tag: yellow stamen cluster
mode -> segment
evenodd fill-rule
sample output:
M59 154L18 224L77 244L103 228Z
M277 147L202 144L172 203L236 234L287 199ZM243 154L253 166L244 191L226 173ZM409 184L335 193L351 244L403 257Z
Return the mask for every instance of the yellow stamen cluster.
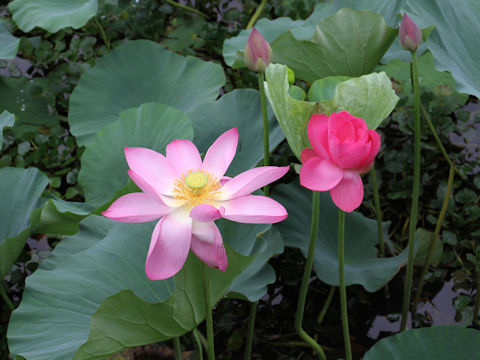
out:
M214 176L202 170L198 170L194 171L190 170L187 174L182 174L179 178L175 180L174 187L174 192L173 196L178 199L187 201L186 206L196 206L200 204L211 203L217 201L218 190L221 185L218 179Z

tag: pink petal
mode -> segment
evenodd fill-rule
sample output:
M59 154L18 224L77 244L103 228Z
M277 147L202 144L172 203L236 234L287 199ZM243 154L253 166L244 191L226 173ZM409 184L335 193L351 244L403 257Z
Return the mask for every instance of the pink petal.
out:
M230 200L222 203L225 208L225 212L223 217L232 221L245 223L266 224L276 223L284 220L288 215L286 209L278 202L268 197L255 195L247 195Z
M353 171L345 171L343 178L337 186L333 188L330 192L333 202L342 210L346 212L351 212L360 206L363 200L364 194L363 182L359 174Z
M205 263L210 267L217 268L224 272L228 265L228 261L220 232L216 225L212 222L207 223L194 221L192 228L192 235L191 250Z
M301 160L302 164L306 163L310 158L314 157L318 157L319 155L315 150L306 148L307 149L303 149L301 155Z
M312 146L316 152L322 156L323 158L330 159L328 140L328 125L329 117L325 115L319 114L314 114L310 119L307 128L308 137Z
M158 219L163 216L169 213L171 209L161 202L160 202L158 198L152 196L141 192L136 192L125 195L119 198L112 203L109 208L102 213L104 216L117 221L137 223L135 222L146 222Z
M202 169L202 161L198 150L192 142L188 140L176 139L167 145L166 150L166 158L172 165L176 170L178 175L185 174L190 170L194 171Z
M290 167L284 167L262 166L264 167L259 167L248 170L238 175L229 181L220 189L220 193L217 200L227 200L242 196L247 195L256 190L279 179L287 173Z
M303 166L300 172L300 181L301 185L311 190L318 191L326 191L335 187L342 179L344 171L329 161L318 157L315 157L308 160Z
M346 111L342 111L340 112L331 114L329 120L329 130L337 133L337 137L342 140L347 139L352 139L356 140L356 131L359 129L367 130L367 126L364 120L356 117Z
M141 189L146 186L143 184L148 184L150 189L155 189L155 193L171 195L173 190L173 184L176 177L176 173L174 169L163 155L155 151L146 148L136 147L127 147L124 149L127 162L130 168L137 176L137 180L140 179L138 184L136 179L132 178Z
M202 169L213 175L220 180L227 170L235 155L238 142L238 132L237 128L234 128L224 133L211 145L206 154L203 161L203 165Z
M368 134L365 134L364 137L357 142L343 142L334 136L330 136L330 152L333 162L341 168L344 169L355 169L367 165L366 160L371 151L372 144L369 140Z
M379 151L381 144L381 136L376 131L368 129L368 133L369 139L372 145L369 153L364 160L364 163L369 164L373 164L373 162L375 158Z
M344 142L346 140L355 140L355 129L353 124L351 120L352 117L353 116L346 112L339 113L332 113L329 119L329 145L331 141L331 134L335 135L340 141L340 142Z
M145 264L145 270L148 278L152 280L160 280L168 278L176 274L183 266L188 255L191 243L192 233L192 222L186 213L180 214L180 211L168 215L162 218L155 227L151 240Z
M224 207L217 208L211 205L207 204L201 204L196 206L192 209L190 213L190 217L195 220L201 222L211 222L218 219L223 217L224 211Z

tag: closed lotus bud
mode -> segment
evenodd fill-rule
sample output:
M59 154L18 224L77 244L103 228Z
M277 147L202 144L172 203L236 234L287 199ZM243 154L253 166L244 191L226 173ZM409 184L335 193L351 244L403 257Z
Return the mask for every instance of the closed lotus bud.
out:
M422 34L420 29L416 23L405 13L400 25L399 32L400 43L405 50L414 51L417 49L422 40Z
M272 56L272 51L270 45L254 27L251 32L248 39L244 54L244 61L248 68L253 71L258 72L263 72L269 64L271 60Z

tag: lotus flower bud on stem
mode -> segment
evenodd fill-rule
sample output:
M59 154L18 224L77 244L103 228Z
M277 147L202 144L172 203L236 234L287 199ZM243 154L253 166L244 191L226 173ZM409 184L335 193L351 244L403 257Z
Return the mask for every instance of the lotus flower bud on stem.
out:
M401 45L405 50L414 51L417 49L422 40L422 34L420 29L418 25L405 13L400 25L399 32L399 37Z
M244 54L244 61L248 68L253 71L258 72L264 72L266 68L269 64L271 60L272 56L272 51L270 45L256 29L257 28L253 27L248 39Z

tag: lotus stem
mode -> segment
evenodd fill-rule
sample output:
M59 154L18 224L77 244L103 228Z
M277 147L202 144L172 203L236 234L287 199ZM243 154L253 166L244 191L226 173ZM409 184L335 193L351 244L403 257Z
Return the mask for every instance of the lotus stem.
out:
M180 360L182 359L182 355L180 339L179 337L174 337L173 339L175 356L175 360Z
M428 252L420 278L413 304L412 309L412 314L415 314L419 301L422 290L424 283L425 277L428 270L437 239L441 230L448 206L451 193L452 193L454 173L455 174L453 162L450 166L450 168L447 185L447 189L437 223L434 232L433 236L430 243Z
M249 21L246 28L247 30L254 26L259 16L263 10L267 2L267 0L262 0L252 17Z
M335 293L336 287L332 285L327 296L327 298L325 302L317 319L317 323L320 325L322 323L325 316L330 306L332 300Z
M381 257L385 257L385 250L383 234L382 219L380 204L379 192L378 187L375 166L373 164L370 175L372 183L373 192L374 198L375 213L377 221L377 225L379 242L380 253Z
M302 327L307 291L313 265L315 247L317 238L319 221L320 192L313 191L312 212L311 228L309 245L303 278L302 279L299 295L295 320L295 329L299 336L312 348L316 351L320 359L326 360L326 356L321 346L312 338L306 333Z
M264 72L258 72L258 82L260 94L261 106L262 115L263 123L264 147L264 166L268 166L270 162L269 161L270 150L269 149L269 131L268 116L267 111L266 98L264 84ZM263 189L264 195L267 196L269 195L269 185L266 185Z
M210 17L206 14L200 11L185 5L179 3L173 0L166 0L167 3L171 4L171 5L196 14L207 19Z
M97 17L98 16L94 16L94 20L102 38L106 46L109 51L111 50L111 47L110 42L102 26Z
M198 360L203 360L203 356L202 343L198 334L199 334L198 330L196 328L192 331L193 341L194 339L195 355L195 359Z
M350 340L348 320L347 301L346 287L345 283L344 268L344 239L345 217L345 212L339 209L338 226L338 248L339 270L339 286L340 292L341 314L342 327L343 333L345 350L346 360L352 360L352 356Z
M250 303L249 319L248 324L248 328L245 351L244 356L244 360L249 360L251 357L252 352L254 335L255 323L256 313L258 304L258 300Z
M207 345L208 359L211 360L215 360L214 342L213 321L212 309L211 304L209 283L207 273L207 265L203 264L203 272L204 292L206 308L206 325L207 339L208 347Z
M421 134L420 121L420 97L418 79L418 72L416 52L412 50L411 55L412 59L411 70L411 77L414 96L414 173L411 210L409 228L408 251L408 259L406 275L406 282L403 296L402 309L402 315L400 329L401 332L406 329L409 308L410 306L413 271L415 234L417 222L418 214L419 191L420 185L420 151Z
M454 166L454 167L454 169L457 174L457 175L461 177L463 181L470 183L470 182L466 175L461 170L456 167L453 165L455 165L452 161L447 152L441 141L441 140L434 126L428 113L423 105L424 104L421 104L421 108L422 114L428 125L430 130L431 130L433 136L436 141L437 145L445 159L449 164L450 166Z
M8 296L5 289L5 284L3 280L2 281L0 284L0 295L12 313L15 309L15 307L13 303Z

